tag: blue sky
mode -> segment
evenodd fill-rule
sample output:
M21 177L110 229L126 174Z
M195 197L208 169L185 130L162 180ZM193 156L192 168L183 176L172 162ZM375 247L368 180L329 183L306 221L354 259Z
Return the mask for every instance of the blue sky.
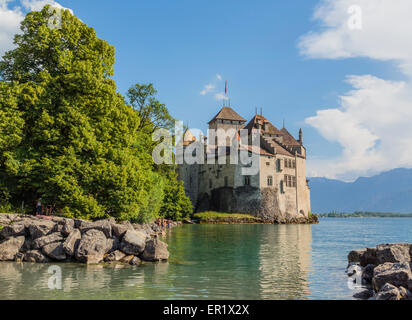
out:
M336 41L344 41L339 30L346 21L346 9L349 5L348 0L336 0L331 9L329 0L282 1L266 0L252 1L216 0L203 1L183 0L125 0L121 1L71 0L60 0L59 4L70 9L84 22L95 29L99 36L116 47L115 79L120 93L125 93L133 83L153 83L159 92L158 99L166 104L175 118L189 123L190 127L206 130L206 124L222 106L222 101L216 99L215 94L224 91L224 81L228 80L231 105L239 114L248 119L254 115L255 107L263 108L263 114L280 128L284 119L288 130L295 135L302 126L304 133L304 140L309 156L309 174L349 180L361 175L368 175L392 168L379 158L369 168L367 163L376 157L376 152L382 137L374 138L379 132L368 126L367 119L358 119L341 104L340 96L352 96L364 91L355 84L346 82L348 76L364 77L370 75L377 79L384 79L384 84L391 82L401 83L409 81L409 73L399 71L399 67L392 57L377 57L359 49L356 43L348 43L350 57L341 53L333 53L317 39L309 39L309 44L302 50L302 37L314 34L323 37L325 30L333 31ZM331 119L316 114L320 110L343 111L356 125L355 131L344 127L339 117ZM347 130L365 135L364 143L353 150L344 135ZM312 18L320 5L325 5L326 15L316 20ZM207 84L215 85L214 91L204 95L199 94ZM327 17L335 14L344 21L331 24ZM325 160L329 164L336 161L341 165L323 170ZM374 5L372 0L359 0L364 7ZM410 166L412 159L408 159L394 166ZM338 127L339 134L330 133L329 125ZM14 1L7 4L10 9L20 1ZM36 4L43 1L26 0ZM361 161L363 166L355 165Z

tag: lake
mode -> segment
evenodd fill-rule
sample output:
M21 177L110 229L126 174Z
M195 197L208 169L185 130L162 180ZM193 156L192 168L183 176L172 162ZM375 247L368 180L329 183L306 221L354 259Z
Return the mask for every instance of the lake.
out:
M169 263L148 264L140 267L122 266L88 266L76 264L60 264L62 275L62 290L51 290L47 287L50 276L48 272L49 265L34 264L0 263L0 299L253 299L351 299L354 291L348 288L345 271L347 264L347 255L350 250L384 243L399 242L412 242L412 218L353 218L347 219L323 218L318 225L186 225L173 229L165 239L169 246L171 257Z

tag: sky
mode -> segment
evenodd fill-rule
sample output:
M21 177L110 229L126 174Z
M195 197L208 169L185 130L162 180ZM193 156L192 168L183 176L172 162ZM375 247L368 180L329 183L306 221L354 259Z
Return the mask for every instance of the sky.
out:
M260 0L256 1L228 0L195 1L191 0L104 0L61 0L57 2L50 0L0 0L0 55L13 47L13 35L19 31L19 24L29 10L38 10L47 2L69 9L85 23L95 29L99 37L116 47L115 79L120 93L125 94L134 83L153 83L158 91L157 98L168 107L174 118L206 132L207 124L223 105L225 81L228 81L228 97L231 107L248 120L253 117L256 108L277 127L281 128L284 121L288 130L296 136L301 127L308 155L307 168L309 177L325 177L347 181L352 181L361 176L369 176L399 167L412 168L412 129L412 37L411 0Z

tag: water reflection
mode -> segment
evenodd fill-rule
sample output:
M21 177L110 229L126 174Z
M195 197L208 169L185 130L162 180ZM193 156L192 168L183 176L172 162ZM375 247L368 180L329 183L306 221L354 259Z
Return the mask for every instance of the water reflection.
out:
M175 229L167 238L172 259L168 263L148 264L138 267L119 265L105 265L89 266L74 264L58 264L62 269L62 290L49 290L48 285L49 275L48 270L50 265L23 263L0 263L0 299L306 299L309 295L308 272L311 266L311 249L312 233L311 226L305 225L274 226L250 225L193 225Z
M271 226L266 226L261 233L261 239L259 253L260 265L259 269L260 273L260 298L265 300L274 299L306 299L309 295L309 288L308 275L311 265L311 251L312 231L310 225L282 225L275 228Z

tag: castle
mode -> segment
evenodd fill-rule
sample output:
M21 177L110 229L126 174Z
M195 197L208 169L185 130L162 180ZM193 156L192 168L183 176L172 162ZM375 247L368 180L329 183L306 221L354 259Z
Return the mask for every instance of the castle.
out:
M202 153L197 156L205 160L192 164L182 162L177 169L180 178L184 183L186 193L190 198L197 212L212 210L221 212L244 213L252 214L271 222L284 223L304 222L308 219L310 211L310 191L306 177L306 150L303 144L302 129L299 133L298 141L284 128L279 130L261 114L256 114L246 125L246 120L229 107L223 107L209 123L209 137L201 137L197 139L188 129L184 134L182 142L179 146L185 153ZM259 168L255 174L245 175L241 170L246 166L241 163L232 164L230 160L230 149L234 141L240 141L240 132L246 133L248 141L247 149L248 154L256 156ZM216 130L227 133L222 143L218 141L216 136L211 136L210 132ZM251 146L253 133L259 143L258 147ZM210 163L210 159L216 159L215 163Z

